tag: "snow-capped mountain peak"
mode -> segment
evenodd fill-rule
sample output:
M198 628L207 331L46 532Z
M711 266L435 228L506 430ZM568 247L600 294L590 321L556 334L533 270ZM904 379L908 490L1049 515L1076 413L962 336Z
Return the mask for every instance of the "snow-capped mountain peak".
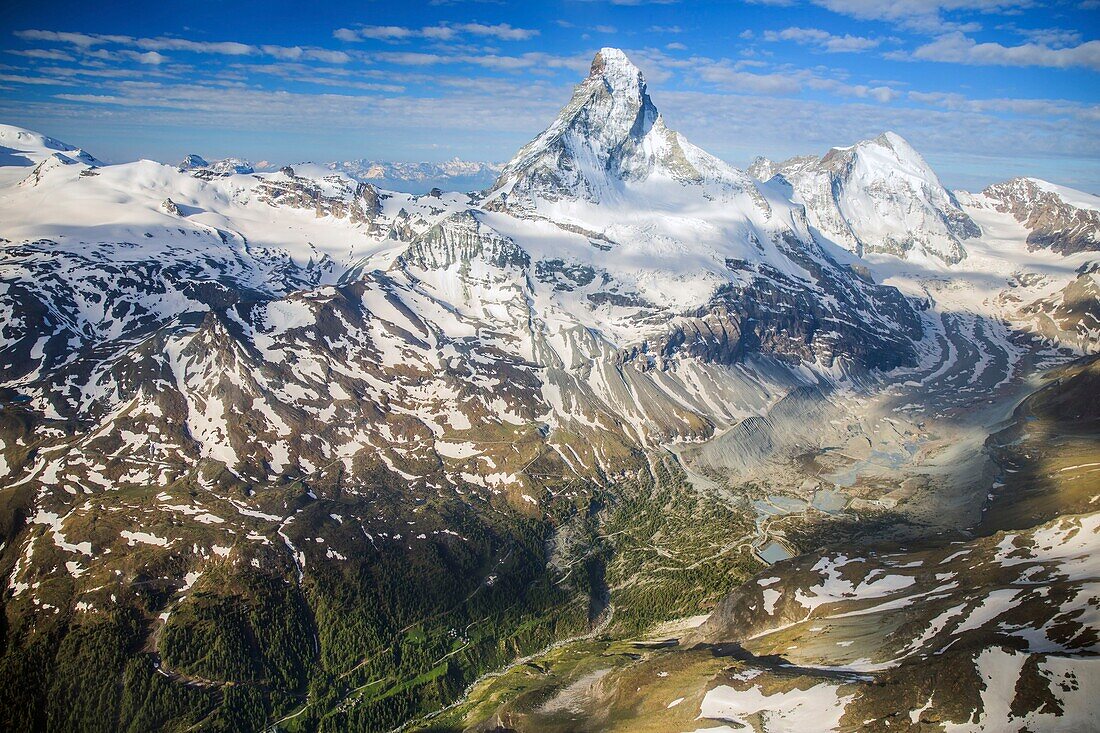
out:
M746 185L747 179L736 170L687 142L681 135L667 128L648 92L644 75L619 48L603 48L595 55L588 77L577 86L571 99L548 128L520 150L502 172L491 193L507 192L513 205L533 205L535 200L579 199L595 203L620 197L624 185L643 183L652 177L686 183L716 181Z
M1098 196L1033 177L1017 177L1001 183L994 184L983 190L983 194L1001 197L1010 196L1016 198L1036 198L1048 193L1064 204L1078 209L1100 211L1100 196Z
M1019 177L986 187L980 194L967 197L968 204L1010 214L1028 230L1027 245L1030 250L1045 248L1067 255L1100 249L1100 197L1035 178Z
M871 253L928 256L950 264L960 262L966 255L962 240L980 235L980 231L920 154L899 133L885 132L875 138L864 140L850 146L833 148L820 159L810 156L797 157L777 164L763 158L757 159L750 170L757 177L780 175L793 186L795 199L806 206L808 219L821 235L858 254Z
M188 154L178 166L180 171L204 171L208 175L224 176L238 174L250 174L256 171L248 161L239 158L231 157L213 161L208 161L198 154Z
M610 91L622 98L633 98L640 104L646 104L657 114L646 92L646 81L640 69L631 62L624 52L616 48L604 47L594 56L587 81L597 79L606 84Z
M850 169L858 165L860 169L859 173L869 178L880 178L884 176L891 176L897 179L904 177L918 183L943 190L943 187L935 173L923 158L904 137L892 131L886 131L874 138L861 141L849 147L837 147L830 150L821 160L824 165L840 170L846 167Z
M20 163L14 160L5 161L4 165L28 165L39 162L44 158L55 152L66 153L67 157L79 159L90 164L102 164L97 159L80 149L37 132L10 125L0 125L0 152L6 156L11 155L26 157L32 163Z
M27 177L27 168L35 167L31 175L42 174L41 166L54 167L77 163L92 166L99 166L104 164L83 150L42 134L12 125L0 125L0 185L6 185Z
M200 155L191 153L185 156L179 165L180 170L190 170L204 168L209 166L209 162Z
M359 159L330 162L324 166L329 170L342 173L357 181L371 183L387 189L415 193L423 193L435 188L448 191L472 191L486 189L495 181L503 166L497 163L467 160L456 157L442 162L408 161L394 161Z

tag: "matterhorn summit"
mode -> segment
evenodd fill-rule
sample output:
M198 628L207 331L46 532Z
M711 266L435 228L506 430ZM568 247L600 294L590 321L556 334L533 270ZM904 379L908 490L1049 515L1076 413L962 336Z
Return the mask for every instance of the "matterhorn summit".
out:
M750 185L743 175L720 160L694 146L667 127L648 93L644 75L620 49L603 47L594 57L589 75L575 90L572 98L549 127L519 151L502 172L491 192L506 195L512 205L532 205L538 200L580 199L594 203L620 199L628 189L643 190L646 184L672 180L682 185L712 182L739 187Z

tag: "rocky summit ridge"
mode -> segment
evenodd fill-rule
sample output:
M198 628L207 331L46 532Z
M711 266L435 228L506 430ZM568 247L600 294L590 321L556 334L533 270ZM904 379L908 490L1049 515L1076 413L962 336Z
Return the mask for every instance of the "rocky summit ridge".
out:
M808 218L822 233L858 255L880 253L906 256L910 253L936 258L950 264L959 263L965 256L964 240L981 235L980 229L961 208L954 195L943 187L934 171L903 137L893 132L886 132L879 136L847 147L833 148L820 158L808 156L794 158L778 164L762 159L756 159L749 170L762 181L778 176L791 187L793 198L806 206Z
M489 193L503 192L515 200L575 198L596 202L617 194L624 185L643 184L649 179L661 177L687 183L698 183L709 180L743 183L744 177L723 162L690 144L681 136L668 128L649 95L644 75L619 48L603 48L594 57L589 75L574 91L573 97L547 129L522 148L503 170Z

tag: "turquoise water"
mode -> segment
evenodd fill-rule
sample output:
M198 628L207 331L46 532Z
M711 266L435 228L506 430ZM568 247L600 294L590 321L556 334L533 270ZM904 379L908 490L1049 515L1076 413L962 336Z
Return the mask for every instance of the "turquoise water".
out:
M753 505L757 512L761 514L773 516L799 512L803 511L807 505L803 500L779 495L769 495L766 499L754 501Z
M779 543L773 541L757 552L760 558L769 564L790 558L791 554Z

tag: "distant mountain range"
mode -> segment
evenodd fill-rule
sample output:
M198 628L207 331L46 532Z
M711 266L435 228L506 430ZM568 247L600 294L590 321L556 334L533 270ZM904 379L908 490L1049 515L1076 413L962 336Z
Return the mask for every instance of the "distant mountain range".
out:
M481 162L465 161L457 158L440 163L420 162L392 162L361 159L322 164L300 163L292 165L298 170L322 177L329 171L341 173L352 179L391 190L412 193L426 193L436 188L449 191L479 191L491 186L503 165ZM242 159L230 158L208 161L196 154L189 154L178 166L181 171L208 171L216 175L272 170L277 167L270 164L256 165Z
M341 172L359 181L372 183L381 187L412 193L425 193L434 188L450 191L480 191L491 185L502 168L501 164L470 161L465 161L457 158L439 163L417 162L396 162L374 161L362 159L331 163L324 165L330 170Z

